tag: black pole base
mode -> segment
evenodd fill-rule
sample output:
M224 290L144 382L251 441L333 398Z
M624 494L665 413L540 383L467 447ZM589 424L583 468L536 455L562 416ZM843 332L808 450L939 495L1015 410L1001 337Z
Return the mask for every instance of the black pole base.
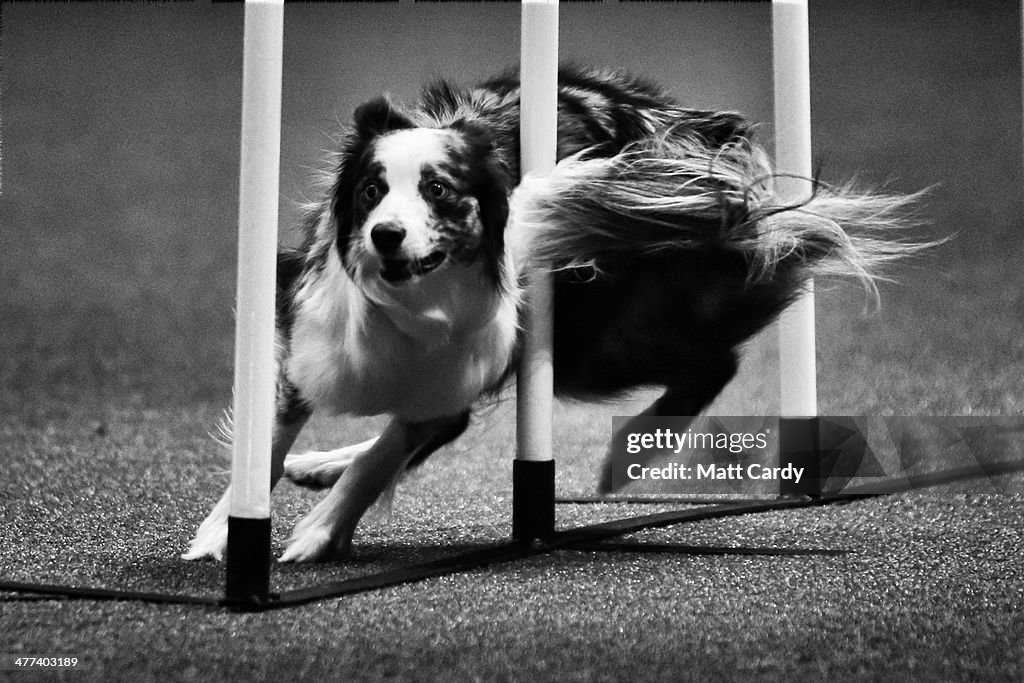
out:
M550 539L555 534L555 460L537 461L517 460L513 464L513 539L527 541Z
M783 467L789 465L803 469L803 473L799 483L785 479L780 480L780 495L784 497L809 497L816 500L823 495L823 485L820 469L821 455L820 432L820 418L815 417L807 418L781 418L779 425L779 465Z
M270 602L269 585L271 561L270 551L271 525L271 518L255 519L228 517L228 540L226 570L225 604L234 609L245 611L253 611L261 609Z

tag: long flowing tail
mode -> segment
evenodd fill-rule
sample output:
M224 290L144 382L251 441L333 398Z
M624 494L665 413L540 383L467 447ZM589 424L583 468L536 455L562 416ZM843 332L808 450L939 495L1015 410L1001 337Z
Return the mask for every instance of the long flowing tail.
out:
M747 260L750 280L770 279L782 267L790 275L855 277L872 293L885 265L935 244L908 240L904 229L916 224L909 210L921 194L899 195L859 192L851 187L831 187L812 181L813 194L801 203L785 204L773 190L775 175L762 148L742 137L717 147L682 125L631 145L614 157L589 158L585 152L563 160L547 178L526 178L513 195L512 208L533 260L555 268L589 267L599 271L610 260L683 250L719 249L737 252Z

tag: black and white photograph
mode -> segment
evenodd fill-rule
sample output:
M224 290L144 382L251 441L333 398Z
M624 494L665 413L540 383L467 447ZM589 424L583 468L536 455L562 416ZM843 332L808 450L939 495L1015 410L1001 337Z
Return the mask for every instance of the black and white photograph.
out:
M305 2L6 2L0 5L0 230L0 678L77 680L608 681L1017 681L1024 678L1024 200L1024 4L1011 0L564 2Z

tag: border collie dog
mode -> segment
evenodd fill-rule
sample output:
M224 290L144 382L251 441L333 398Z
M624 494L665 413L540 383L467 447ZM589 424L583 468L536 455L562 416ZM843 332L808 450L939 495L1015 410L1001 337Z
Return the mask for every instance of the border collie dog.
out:
M516 368L524 272L544 268L554 276L554 379L559 395L587 399L608 397L642 385L666 387L645 415L697 415L735 375L739 345L770 323L799 293L809 276L855 276L871 291L876 267L913 249L883 234L898 225L906 199L816 186L812 197L799 204L784 204L772 191L773 173L763 150L751 141L752 126L738 114L684 109L661 89L632 77L607 71L563 68L559 74L557 167L550 177L519 179L519 78L513 72L464 90L442 81L427 87L416 105L401 109L382 96L360 106L333 168L329 190L307 218L303 246L278 255L277 408L274 428L272 482L284 475L299 484L330 488L323 500L297 525L280 561L326 561L346 556L359 518L404 472L465 431L474 402L504 387ZM377 439L338 450L286 456L300 429L314 410L361 415L390 414L391 420ZM199 529L184 558L222 557L226 549L228 493ZM607 462L599 486L610 488Z

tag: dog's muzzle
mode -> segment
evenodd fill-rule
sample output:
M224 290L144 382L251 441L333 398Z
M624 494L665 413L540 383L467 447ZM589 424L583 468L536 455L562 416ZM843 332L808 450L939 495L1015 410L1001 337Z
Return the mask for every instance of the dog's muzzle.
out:
M436 269L446 260L446 253L439 251L433 252L422 258L409 258L402 253L402 246L406 233L405 229L396 223L387 222L378 224L371 229L370 238L382 261L381 278L390 283L395 283L407 280L416 275L424 275Z
M415 275L424 275L436 269L446 260L447 256L444 252L434 252L423 258L404 259L406 258L392 259L386 258L382 259L381 278L390 283L396 283L410 279Z

